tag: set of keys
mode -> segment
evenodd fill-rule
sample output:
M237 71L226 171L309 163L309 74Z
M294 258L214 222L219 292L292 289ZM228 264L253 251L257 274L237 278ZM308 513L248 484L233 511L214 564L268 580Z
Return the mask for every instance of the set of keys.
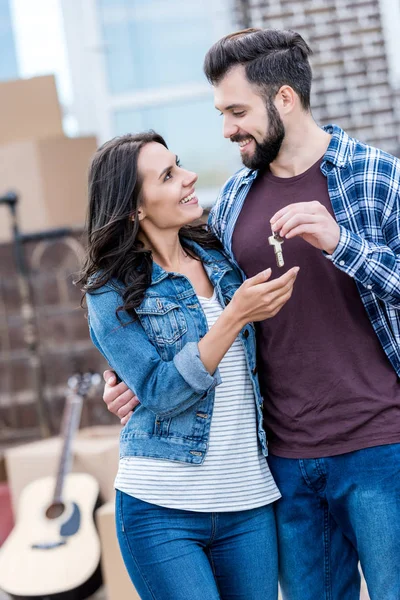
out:
M282 247L284 240L283 238L279 236L277 232L272 232L272 235L268 237L268 241L271 246L273 246L274 251L276 259L277 266L280 268L284 266L284 262L283 253Z

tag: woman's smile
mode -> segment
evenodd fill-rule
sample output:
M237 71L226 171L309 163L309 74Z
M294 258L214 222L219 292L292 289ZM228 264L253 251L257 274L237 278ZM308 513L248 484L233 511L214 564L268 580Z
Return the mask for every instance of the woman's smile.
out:
M198 204L198 199L196 195L194 189L190 194L183 198L180 202L180 204Z

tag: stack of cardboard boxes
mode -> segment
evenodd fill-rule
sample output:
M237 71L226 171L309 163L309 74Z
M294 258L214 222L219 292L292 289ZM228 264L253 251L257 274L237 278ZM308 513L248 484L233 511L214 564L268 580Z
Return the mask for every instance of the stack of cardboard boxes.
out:
M0 83L0 196L10 191L16 192L19 198L18 209L19 226L22 233L31 233L59 227L83 227L87 204L87 173L89 162L97 146L95 137L83 137L69 138L64 135L62 125L62 115L53 75ZM133 600L139 597L133 588L122 561L117 542L114 521L114 493L113 484L118 464L119 425L115 427L92 427L79 432L73 444L72 471L91 473L99 482L104 505L97 511L96 518L101 539L103 572L108 600ZM4 453L8 484L6 490L4 480L1 488L11 496L6 506L13 505L15 519L18 519L18 504L21 492L26 485L35 479L49 475L55 476L61 449L61 439L57 437L7 449ZM0 243L12 241L10 216L3 206L0 217ZM0 482L5 478L4 465L0 457ZM3 520L9 532L11 513L7 523Z
M43 381L49 401L49 419L54 429L58 430L58 407L63 401L63 389L72 369L100 371L105 367L104 360L91 343L84 312L80 307L80 289L71 282L79 270L83 239L81 235L87 211L87 171L97 145L95 136L69 138L64 135L62 125L62 110L58 100L54 76L45 76L24 80L9 81L0 84L0 197L12 190L18 195L17 214L21 234L44 233L59 229L71 229L75 238L62 238L46 243L35 241L23 244L23 251L30 273L43 372ZM0 204L0 318L4 343L0 343L0 367L6 374L0 384L0 417L6 412L14 412L12 427L30 428L37 425L32 365L27 347L28 328L25 321L30 312L22 305L13 242L11 216L7 206Z
M15 191L19 197L18 215L21 231L27 233L58 227L72 226L83 227L87 203L87 170L90 159L96 148L96 138L92 136L69 138L64 135L62 125L62 111L58 100L54 76L43 76L0 83L0 196L9 191ZM5 209L0 218L0 242L8 242L11 238L9 215Z

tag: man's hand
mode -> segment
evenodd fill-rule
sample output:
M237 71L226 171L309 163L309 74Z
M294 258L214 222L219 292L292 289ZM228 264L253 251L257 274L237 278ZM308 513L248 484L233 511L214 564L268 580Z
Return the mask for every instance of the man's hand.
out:
M104 388L103 399L106 404L109 411L116 416L119 417L122 425L126 424L133 413L134 410L140 402L136 395L128 388L124 382L117 383L117 379L114 371L107 370L103 373L103 377L106 383Z
M325 207L317 201L295 203L288 205L276 213L271 219L271 226L273 231L278 233L283 238L289 239L298 236L302 237L304 240L316 248L323 250L329 254L332 254L338 245L340 237L340 229L338 224Z

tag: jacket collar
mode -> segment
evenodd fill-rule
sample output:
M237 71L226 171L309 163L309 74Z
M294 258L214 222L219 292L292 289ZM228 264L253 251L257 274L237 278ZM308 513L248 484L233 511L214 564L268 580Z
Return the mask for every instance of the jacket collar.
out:
M185 242L188 247L192 249L206 267L210 276L219 274L223 272L224 274L228 270L226 262L214 255L213 251L207 250L205 249L195 242L185 237ZM168 272L163 269L163 268L153 261L151 285L158 283L172 274Z

